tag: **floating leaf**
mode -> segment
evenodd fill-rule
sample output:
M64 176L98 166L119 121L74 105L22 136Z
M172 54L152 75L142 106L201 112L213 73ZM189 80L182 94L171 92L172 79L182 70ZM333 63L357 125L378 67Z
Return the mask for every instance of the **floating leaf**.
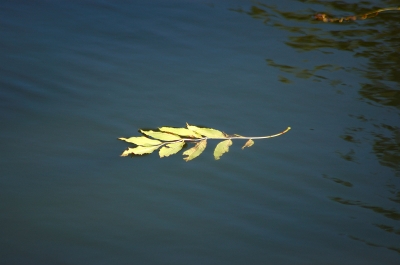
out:
M139 155L148 154L152 153L152 152L160 147L159 145L155 146L140 146L133 148L127 148L129 149L125 151L120 155L123 156L129 156L127 155L132 154Z
M225 140L219 143L216 147L214 151L214 156L216 160L219 160L221 156L225 153L229 151L229 146L233 145L232 144L232 142L229 138L229 140Z
M182 154L188 156L184 158L185 161L189 161L195 158L201 154L204 150L206 148L207 140L201 140L193 147L187 150Z
M172 143L162 147L159 152L160 158L165 157L167 157L171 155L175 154L180 151L183 147L185 143L184 141L179 141L181 142Z
M139 137L121 138L118 139L121 140L131 143L141 146L154 146L163 143L157 140L150 139L146 137L142 136Z
M161 131L166 132L174 134L185 137L200 138L202 138L203 137L199 134L193 131L186 128L180 128L166 127L162 127L158 129Z
M248 140L242 148L253 146L255 139L265 139L277 137L288 132L291 128L289 127L285 130L279 133L271 135L263 136L247 137L236 134L230 135L218 130L210 128L203 128L186 124L188 128L160 127L159 131L147 130L140 130L145 136L125 138L118 138L121 140L137 145L137 147L129 148L122 153L121 156L149 154L159 148L160 148L159 154L161 158L175 154L182 149L186 142L196 143L196 145L182 153L185 161L189 161L200 155L205 149L207 144L207 140L223 140L216 147L214 151L214 156L217 161L223 154L229 151L229 148L232 144L232 140L237 139L243 140L244 139Z
M249 139L242 148L243 149L246 147L251 147L254 143L255 142L251 139Z
M187 128L190 130L202 135L206 137L213 138L226 138L226 135L222 132L221 131L210 128L202 128L194 126L187 124Z
M160 132L156 132L151 130L149 131L140 130L142 133L156 139L163 141L173 141L180 140L181 138L180 136L171 134L170 133Z

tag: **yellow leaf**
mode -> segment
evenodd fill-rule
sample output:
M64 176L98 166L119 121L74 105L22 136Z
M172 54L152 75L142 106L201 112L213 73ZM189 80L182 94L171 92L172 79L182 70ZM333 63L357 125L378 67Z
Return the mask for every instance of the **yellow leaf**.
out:
M214 156L216 160L219 160L221 156L225 153L229 151L229 146L233 145L232 144L232 142L229 138L229 140L225 140L219 143L216 147L214 151Z
M162 127L158 129L161 131L166 132L174 134L185 137L197 138L201 138L203 137L199 134L193 131L186 128L180 128L166 127Z
M122 138L119 138L119 140L122 140L131 143L141 146L152 146L161 144L161 142L157 140L150 139L146 137L142 136L138 137Z
M189 161L195 158L201 154L204 150L206 148L207 140L201 140L193 147L187 150L182 154L188 156L184 158L185 161Z
M159 145L155 146L140 146L133 148L129 148L122 153L121 156L127 156L130 154L140 155L152 153L152 152L160 147Z
M180 142L172 143L162 147L159 152L160 158L165 157L167 157L171 155L175 154L180 151L183 147L185 143L186 142L182 141Z
M243 149L246 147L251 147L254 143L255 142L251 139L249 139L242 148Z
M195 132L206 137L213 138L226 138L225 134L222 132L221 131L210 128L202 128L194 126L187 124L187 128L190 130Z
M163 141L173 141L180 140L181 138L180 136L171 134L170 133L160 132L156 132L151 130L149 131L140 130L142 133L156 139Z

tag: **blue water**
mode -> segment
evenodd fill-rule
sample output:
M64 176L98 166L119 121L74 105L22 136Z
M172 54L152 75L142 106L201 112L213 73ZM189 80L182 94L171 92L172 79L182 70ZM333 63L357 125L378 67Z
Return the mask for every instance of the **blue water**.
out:
M398 264L400 257L400 136L399 123L400 105L399 40L396 34L400 12L388 12L366 20L333 24L314 21L311 16L317 12L328 12L339 17L387 6L386 2L358 2L307 3L303 1L243 1L1 1L0 6L0 142L1 146L0 179L0 264ZM162 159L156 153L140 157L124 158L119 155L130 145L116 138L140 135L137 129L167 126L184 127L186 122L247 136L261 136L278 133L291 125L292 130L277 138L256 141L253 147L240 150L244 142L237 140L220 160L215 161L212 152L218 141L209 141L205 152L191 162L184 162L181 153Z

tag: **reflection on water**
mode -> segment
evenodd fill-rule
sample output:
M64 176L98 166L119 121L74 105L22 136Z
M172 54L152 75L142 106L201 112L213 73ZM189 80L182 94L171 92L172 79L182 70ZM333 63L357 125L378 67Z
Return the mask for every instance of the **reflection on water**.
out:
M382 125L386 130L390 131L391 134L388 136L378 133L375 134L375 141L373 145L373 149L379 160L383 165L394 168L400 173L400 142L399 138L400 132L399 128L393 126L387 125Z
M398 33L400 17L400 12L394 12L382 13L372 18L342 23L325 23L314 20L312 16L318 13L326 13L331 16L336 17L363 14L375 9L397 5L399 1L380 1L379 5L366 1L351 3L347 1L312 1L298 0L300 8L289 12L287 7L282 8L259 3L255 4L249 10L238 9L234 11L246 14L262 22L266 25L287 33L285 44L300 53L309 53L310 59L305 63L292 58L291 62L274 60L266 57L267 64L285 74L278 77L279 81L286 84L293 84L295 79L308 79L314 82L325 82L333 87L340 85L344 87L358 87L359 100L376 108L383 108L385 113L386 117L379 117L370 113L357 113L355 109L349 115L358 126L348 127L340 137L353 145L348 151L335 151L341 158L352 163L357 162L359 158L357 151L366 146L374 153L379 163L391 169L393 173L392 177L386 176L388 184L386 188L394 197L388 198L387 202L400 203L400 187L397 180L400 175L400 129L398 121L400 114L400 39ZM331 197L332 201L349 206L357 206L374 212L395 221L400 221L400 213L394 209L370 204L355 200L349 200L338 197ZM400 253L400 248L374 242L374 239L363 239L359 236L348 235L353 239L375 247L383 247ZM372 222L372 225L392 234L398 236L400 228L387 224ZM346 187L354 187L347 179L330 177L324 174L324 177ZM362 80L350 85L337 76L346 75L348 79ZM346 54L346 58L335 58L338 52ZM310 63L315 64L309 68Z
M340 184L346 187L353 187L353 184L350 182L343 180L339 178L331 177L325 174L323 174L323 176L324 178L329 179L335 182L336 183Z
M400 235L400 229L395 229L394 227L382 224L376 224L376 228L377 227L387 232L392 233L399 235Z
M391 209L387 209L377 206L371 205L358 201L347 200L339 197L332 197L331 200L345 205L352 206L358 206L362 208L371 210L376 213L380 214L387 218L397 221L400 221L400 213L395 210ZM393 250L400 253L400 248L393 246L387 246L383 244L380 244L351 235L349 235L350 238L364 243L376 247L384 247L390 250ZM400 229L386 224L374 224L374 226L379 228L386 232L391 233L395 235L400 235Z
M328 80L332 86L339 84L342 80L333 80L321 71L345 71L351 74L362 75L368 83L362 83L359 92L366 102L374 102L386 106L400 108L400 56L400 40L398 36L398 22L400 18L400 12L394 12L351 24L337 24L333 30L328 30L326 24L320 24L312 20L311 15L317 11L309 8L304 10L292 12L282 11L277 8L259 3L248 11L238 10L275 27L295 34L290 36L286 44L301 52L317 51L323 54L332 54L334 50L338 50L351 52L347 60L357 57L362 57L368 60L366 66L358 68L341 66L331 64L315 65L312 69L308 69L280 63L268 58L266 60L268 65L277 68L281 71L292 74L294 77L307 79L312 77L314 81ZM374 151L381 163L399 171L400 159L400 145L398 139L400 128L394 124L374 124L382 129L386 133L370 132L375 138ZM343 12L358 14L378 8L369 2L355 3L314 1L311 3L319 5L319 10L334 10L338 13ZM301 27L291 25L291 21L313 24L313 26ZM288 84L290 79L284 76L279 79ZM287 25L282 23L279 17L285 17ZM382 6L390 4L390 1L382 1ZM341 137L347 140L351 137L346 134Z
M396 251L396 252L400 253L400 248L397 248L393 246L386 246L374 243L370 241L365 240L354 236L349 235L351 236L348 237L354 240L362 242L370 246L375 247L382 247L386 248L390 250Z
M395 220L400 220L400 213L394 210L385 209L381 207L376 206L372 206L358 201L347 200L337 197L332 197L334 198L330 198L334 201L342 204L354 206L359 206L363 208L369 209L377 213L379 213L383 215L388 218Z
M340 70L342 69L341 67L330 64L317 65L312 68L314 69L306 69L299 67L282 64L279 64L275 62L271 59L266 59L268 65L274 67L278 68L280 71L292 74L294 77L299 78L307 79L312 78L313 81L320 82L327 79L325 76L317 74L317 72L322 71L327 71L331 72ZM339 80L332 80L330 81L333 86L335 86L343 81ZM285 77L281 78L285 79Z

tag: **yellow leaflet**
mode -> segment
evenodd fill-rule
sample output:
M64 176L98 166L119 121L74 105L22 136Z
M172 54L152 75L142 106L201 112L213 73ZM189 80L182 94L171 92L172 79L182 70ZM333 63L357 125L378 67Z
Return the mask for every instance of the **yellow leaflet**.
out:
M187 124L187 128L190 130L202 135L206 137L213 138L226 138L225 134L222 132L221 131L210 128L202 128L194 126Z
M255 142L251 139L249 139L242 148L243 149L246 147L251 147L254 143Z
M229 138L229 140L225 140L219 143L216 147L214 151L214 156L216 160L219 160L221 156L225 153L229 151L229 146L233 145L232 144L232 142Z
M122 138L119 138L119 140L122 140L131 143L141 146L152 146L161 144L161 142L157 140L150 139L146 137L142 136L138 137Z
M160 132L156 132L151 130L149 131L140 130L142 133L156 139L163 141L173 141L180 140L181 138L180 136L171 134L170 133Z
M166 127L162 127L158 129L161 131L166 132L174 134L185 137L197 138L201 138L203 137L199 134L193 131L186 128L180 128Z
M129 148L122 153L121 156L129 156L127 155L132 154L139 155L148 154L152 153L152 152L160 147L159 145L155 146L140 146L133 148Z
M175 154L180 151L183 147L185 143L186 142L182 141L180 142L172 143L162 147L159 152L160 158L165 157L167 157L171 155Z
M188 156L184 158L185 161L189 161L195 158L201 154L204 150L206 147L207 142L206 140L202 140L199 142L193 147L187 150L182 154Z

